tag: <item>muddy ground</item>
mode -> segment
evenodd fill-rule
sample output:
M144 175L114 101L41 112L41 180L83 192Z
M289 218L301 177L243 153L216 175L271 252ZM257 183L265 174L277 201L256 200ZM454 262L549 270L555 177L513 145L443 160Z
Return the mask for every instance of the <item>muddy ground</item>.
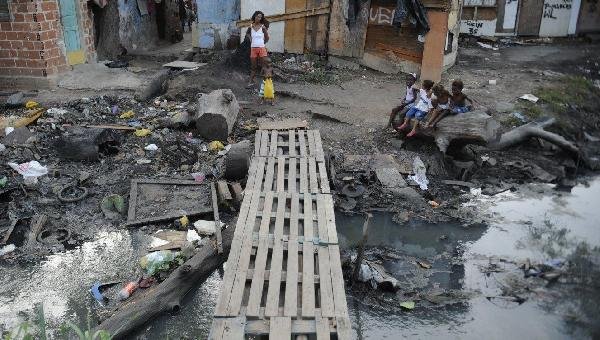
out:
M258 119L300 118L308 121L309 128L320 130L326 151L335 156L331 161L336 175L333 183L338 192L342 191L344 177L351 177L366 188L366 193L352 200L339 194L335 197L338 209L356 215L369 211L387 211L395 223L444 223L467 225L487 221L481 211L468 204L474 195L517 191L526 183L547 182L566 191L594 172L579 160L573 159L548 143L533 140L510 150L490 151L481 146L451 147L447 155L442 155L431 139L424 138L406 139L386 126L390 111L400 100L404 86L402 75L386 75L360 67L356 70L332 69L318 56L296 56L294 61L284 62L293 56L275 56L276 66L288 76L275 82L277 100L274 106L259 104L256 89L246 89L247 74L225 62L229 54L202 52L194 58L209 65L173 76L165 93L147 103L141 103L132 98L135 90L150 79L163 62L176 56L140 56L131 58L130 63L137 72L114 72L121 77L109 88L95 87L94 75L104 70L96 67L85 68L56 90L24 92L26 99L36 101L47 108L60 108L65 112L45 113L30 129L35 135L0 152L1 163L36 160L49 168L49 174L33 185L26 185L20 176L5 165L0 171L0 178L7 176L8 184L0 189L0 206L2 226L18 218L12 241L19 249L1 258L2 266L17 266L27 262L36 263L49 254L59 254L96 239L100 233L120 232L125 216L110 220L100 208L102 199L114 193L128 198L131 178L192 179L191 173L203 173L208 181L223 174L223 157L205 150L208 142L194 137L194 127L166 127L161 123L165 117L193 109L197 94L230 87L243 107L228 143L252 140ZM561 41L545 45L524 45L507 42L497 44L498 50L485 49L465 42L461 47L457 64L444 74L442 83L448 86L452 79L461 78L465 84L465 92L476 101L476 108L484 110L500 122L506 130L547 115L557 117L557 123L549 128L589 151L589 157L595 157L600 135L600 56L597 52L600 46L578 41ZM118 115L131 110L136 113L132 123L153 130L148 137L136 137L130 132L116 132L109 144L103 143L97 162L64 160L54 143L74 126L88 124L126 124ZM430 189L422 191L409 180L401 190L385 189L372 171L382 166L396 168L405 178L412 173L412 164L417 155L426 163ZM45 242L32 249L23 249L31 219L38 214L48 215L46 229L54 231ZM426 280L402 291L402 299L390 302L393 297L374 294L371 298L379 304L386 300L394 309L413 292L431 288ZM415 256L389 249L377 245L370 249L370 259L386 257L411 262ZM74 182L89 192L84 200L73 202L61 201L57 196L64 187L67 198L77 197L82 189L71 188ZM541 98L539 103L533 104L516 98L530 92ZM24 108L3 109L3 116L23 116ZM459 296L445 296L453 302L468 300L470 293L456 292ZM228 223L235 219L236 210L223 211L222 219ZM152 225L135 232L148 235L165 225ZM455 162L473 162L467 171L457 167ZM450 262L461 255L452 252L441 256ZM446 184L444 180L461 180L468 184ZM148 144L157 144L158 151L144 150ZM90 86L76 88L84 79ZM130 270L130 276L139 275L140 270ZM290 67L304 70L290 73ZM345 255L351 256L353 244ZM496 80L496 85L490 85L488 80ZM447 249L458 249L454 243Z

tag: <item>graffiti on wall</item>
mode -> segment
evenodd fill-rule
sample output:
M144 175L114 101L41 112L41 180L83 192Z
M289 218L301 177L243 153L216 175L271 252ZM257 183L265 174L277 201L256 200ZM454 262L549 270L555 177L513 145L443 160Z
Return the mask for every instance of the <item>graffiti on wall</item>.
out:
M496 19L492 20L461 20L460 34L461 33L477 36L491 36L495 35L496 28L496 24L497 20Z
M369 25L392 25L393 20L395 12L395 8L375 6L370 7L369 21Z
M566 11L570 13L572 6L572 0L560 0L558 1L548 1L544 3L543 10L543 18L558 19L557 15L561 15L558 12Z
M573 0L545 0L544 2L539 34L541 36L567 36L573 7Z

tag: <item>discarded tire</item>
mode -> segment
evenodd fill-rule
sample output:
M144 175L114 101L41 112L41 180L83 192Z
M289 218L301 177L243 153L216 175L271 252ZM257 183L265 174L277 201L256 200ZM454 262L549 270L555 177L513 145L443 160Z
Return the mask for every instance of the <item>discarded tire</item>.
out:
M225 163L225 178L228 180L235 181L240 180L245 178L248 172L250 163L250 141L244 141L239 143L233 144L230 149L226 156Z

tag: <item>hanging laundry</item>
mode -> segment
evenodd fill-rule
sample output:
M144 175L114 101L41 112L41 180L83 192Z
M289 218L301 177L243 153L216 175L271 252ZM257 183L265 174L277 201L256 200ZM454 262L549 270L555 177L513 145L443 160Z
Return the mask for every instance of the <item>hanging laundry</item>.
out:
M426 10L420 0L397 0L396 5L395 14L393 20L393 26L401 27L403 21L408 18L409 22L415 27L419 35L425 35L430 29Z
M141 16L147 15L149 14L147 6L147 1L145 0L137 0L137 6Z

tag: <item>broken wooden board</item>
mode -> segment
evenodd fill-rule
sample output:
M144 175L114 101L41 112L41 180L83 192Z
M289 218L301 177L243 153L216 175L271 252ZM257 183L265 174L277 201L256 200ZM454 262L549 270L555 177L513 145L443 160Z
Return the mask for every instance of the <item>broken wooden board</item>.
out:
M221 228L221 224L219 215L218 206L216 187L213 181L211 184L211 194L212 200L213 212L215 227L215 231L217 242L218 253L221 254L223 253L222 239Z
M183 216L193 216L205 214L212 212L212 208L210 204L210 193L206 185L190 180L154 180L136 179L131 181L128 216L126 227L130 227L134 226L175 220Z
M229 189L228 184L226 181L220 180L218 181L217 182L217 192L218 194L219 202L227 202L233 200L233 198Z
M175 68L184 69L194 69L207 65L207 63L201 63L185 61L181 60L177 60L166 64L163 64L163 67Z
M305 129L309 126L306 120L294 119L287 119L274 121L263 119L259 119L257 121L260 130L286 130L301 129Z

